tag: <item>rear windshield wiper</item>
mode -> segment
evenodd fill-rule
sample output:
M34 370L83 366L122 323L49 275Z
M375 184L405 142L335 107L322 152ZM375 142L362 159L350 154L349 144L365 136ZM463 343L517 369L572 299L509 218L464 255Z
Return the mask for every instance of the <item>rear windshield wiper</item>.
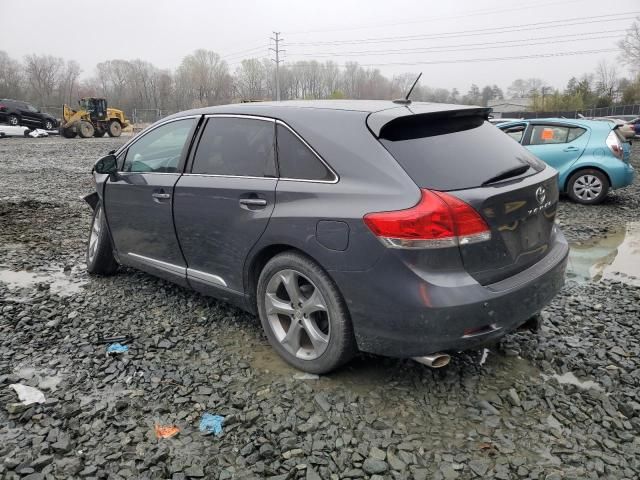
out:
M518 176L526 172L530 167L529 165L521 165L504 171L482 183L482 186L484 186L504 180L510 178Z

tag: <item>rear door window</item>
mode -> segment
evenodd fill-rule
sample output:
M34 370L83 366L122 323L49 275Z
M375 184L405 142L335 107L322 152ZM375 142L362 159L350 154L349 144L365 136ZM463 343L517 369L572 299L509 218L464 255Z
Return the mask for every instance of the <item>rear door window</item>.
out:
M584 134L586 130L583 128L559 125L542 124L532 126L532 132L530 140L530 145L543 145L569 143Z
M233 117L213 117L208 120L201 137L194 158L191 173L198 174L257 177L275 177L275 122L257 119Z
M438 190L454 190L478 187L487 181L500 175L527 166L531 167L526 174L532 174L543 169L544 165L524 148L499 129L492 125L482 117L426 118L416 115L395 120L391 126L383 128L384 134L380 141L405 170L418 186Z
M278 156L279 174L281 178L292 179L298 179L320 181L331 181L335 178L333 174L317 156L292 132L287 128L281 125L277 125L277 150Z

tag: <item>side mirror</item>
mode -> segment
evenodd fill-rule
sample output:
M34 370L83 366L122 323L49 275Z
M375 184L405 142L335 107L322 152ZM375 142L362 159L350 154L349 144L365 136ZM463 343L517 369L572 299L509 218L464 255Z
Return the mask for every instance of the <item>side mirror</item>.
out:
M114 154L108 154L97 161L94 165L93 169L96 173L112 175L116 174L117 170L117 160Z

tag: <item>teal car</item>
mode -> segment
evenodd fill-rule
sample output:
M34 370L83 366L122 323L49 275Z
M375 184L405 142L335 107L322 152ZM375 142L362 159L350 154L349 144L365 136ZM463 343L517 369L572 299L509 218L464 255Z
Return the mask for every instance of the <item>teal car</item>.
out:
M559 189L576 202L584 204L596 204L602 202L610 189L618 189L633 184L634 169L630 164L631 145L617 130L617 125L607 122L558 118L520 120L497 125L502 130L539 158L559 172Z

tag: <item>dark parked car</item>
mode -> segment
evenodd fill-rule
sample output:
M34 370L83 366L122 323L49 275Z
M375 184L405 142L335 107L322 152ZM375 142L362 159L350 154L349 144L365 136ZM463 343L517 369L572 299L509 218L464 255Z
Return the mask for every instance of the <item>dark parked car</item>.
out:
M183 112L160 121L94 165L97 191L86 198L95 211L86 255L89 273L110 274L122 263L236 304L258 314L270 343L285 360L303 370L320 373L336 368L359 350L397 357L413 357L434 367L448 363L448 352L475 347L523 326L539 326L539 311L553 298L563 284L569 246L554 222L558 200L557 173L488 122L488 109L455 105L416 103L406 106L386 101L304 101L221 106Z
M56 118L46 113L41 112L39 109L28 103L23 101L8 99L0 99L0 122L5 122L12 126L24 126L34 128L41 128L47 130L52 130L58 127L58 122Z

